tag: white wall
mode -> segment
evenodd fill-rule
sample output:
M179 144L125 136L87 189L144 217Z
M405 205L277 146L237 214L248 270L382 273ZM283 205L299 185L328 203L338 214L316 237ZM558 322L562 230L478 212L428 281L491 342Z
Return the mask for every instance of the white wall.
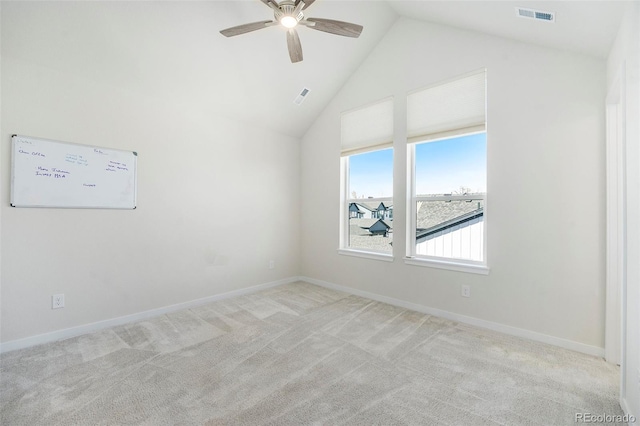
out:
M3 286L2 283L2 244L0 243L0 340L1 338L2 312L2 292L1 290ZM2 77L2 56L0 52L0 112L2 111L2 83L1 85ZM0 207L0 242L2 241L2 210ZM2 124L2 114L0 113L0 135L4 134ZM3 156L2 149L0 149L0 164L4 164L3 161ZM2 4L0 1L0 25L2 21ZM0 47L2 44L2 33L0 30Z
M607 62L607 79L610 90L616 83L616 79L622 79L621 83L624 88L626 136L626 217L627 224L626 241L627 256L625 260L627 285L626 322L627 326L623 358L623 387L621 391L622 405L631 414L640 419L640 130L638 117L640 116L639 52L640 46L640 6L636 1L629 4Z
M302 146L302 274L312 278L453 313L535 332L576 343L581 350L599 354L604 344L605 255L604 250L605 225L604 130L605 65L603 60L403 18L399 20L305 135ZM486 67L488 79L488 192L487 211L488 263L492 271L486 276L406 265L402 262L406 238L402 231L394 233L394 263L338 255L340 112L392 95L396 100L394 229L405 230L406 159L405 132L407 91ZM472 298L460 297L460 284L471 285Z
M147 63L134 51L141 42L162 33L164 27L151 28L152 23L171 22L171 16L161 16L162 8L155 9L154 19L135 14L144 10L143 5L118 14L115 8L128 8L127 4L109 3L2 3L1 121L0 148L1 167L0 204L2 235L1 340L6 342L188 301L298 275L299 239L299 140L210 112L223 109L225 101L206 91L184 103L179 73L166 72L175 59L162 56L170 35L157 40L157 62ZM10 137L12 133L127 150L138 151L138 206L133 211L9 208ZM176 20L172 31L178 35L193 29L195 19ZM66 308L51 311L51 294L65 293ZM118 40L119 28L140 38ZM130 27L130 22L139 22L144 31ZM268 270L270 259L275 260L276 269ZM98 22L109 25L94 30ZM160 76L168 79L157 85ZM107 50L113 40L114 51Z

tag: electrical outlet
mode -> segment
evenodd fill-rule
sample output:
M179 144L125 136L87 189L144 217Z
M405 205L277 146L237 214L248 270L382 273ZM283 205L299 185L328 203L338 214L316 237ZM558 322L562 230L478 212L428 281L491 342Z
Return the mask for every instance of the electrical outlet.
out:
M269 263L269 269L274 269L275 267L275 262L274 260L270 260Z
M65 305L64 294L57 294L52 296L52 309L55 309L64 308Z
M464 297L471 297L471 289L469 285L462 285L461 288L461 296Z

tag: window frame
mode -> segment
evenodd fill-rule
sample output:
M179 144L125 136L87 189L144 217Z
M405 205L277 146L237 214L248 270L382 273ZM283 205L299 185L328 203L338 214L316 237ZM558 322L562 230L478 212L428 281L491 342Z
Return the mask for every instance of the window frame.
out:
M351 203L365 201L370 202L390 202L393 206L393 196L389 197L381 197L361 199L348 198L350 186L350 181L349 176L350 172L349 165L349 160L352 155L358 155L366 152L354 152L353 154L340 156L340 182L341 186L340 203L340 238L338 252L339 254L364 258L391 262L394 260L393 251L393 245L391 253L370 249L365 249L353 248L349 246L350 238L350 227L349 222L350 216L349 207ZM391 146L384 146L386 147L376 149L375 147L367 152L372 152L385 149L391 149L395 157L395 149Z
M423 143L428 143L476 134L484 133L486 138L487 133L485 130L453 135L437 139L429 139L422 142L412 142L407 144L407 183L406 210L407 214L406 239L406 248L404 260L405 264L417 266L423 266L456 271L487 275L489 273L487 245L488 240L487 211L487 191L483 197L459 195L435 196L416 196L416 145ZM471 199L483 199L483 261L478 261L455 258L416 254L416 244L417 212L416 205L418 201L467 200ZM487 166L485 161L485 170L488 171Z

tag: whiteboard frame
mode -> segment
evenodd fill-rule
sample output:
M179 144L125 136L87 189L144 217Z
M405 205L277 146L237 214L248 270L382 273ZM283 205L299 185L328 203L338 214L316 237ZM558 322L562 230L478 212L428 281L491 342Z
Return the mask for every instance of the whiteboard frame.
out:
M42 138L16 134L12 134L11 139L11 153L10 206L17 208L44 208L67 209L97 209L120 210L135 210L137 207L137 162L138 152L97 146ZM75 206L45 205L25 205L15 204L14 200L15 190L14 186L15 174L15 168L16 146L17 141L16 138L20 138L51 143L74 146L93 149L100 149L125 153L133 155L133 207L120 207L98 206Z

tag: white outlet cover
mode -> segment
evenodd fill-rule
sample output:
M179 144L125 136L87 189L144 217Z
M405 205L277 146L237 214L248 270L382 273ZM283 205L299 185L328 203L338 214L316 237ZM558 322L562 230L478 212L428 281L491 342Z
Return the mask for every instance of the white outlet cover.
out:
M462 285L461 290L461 295L464 297L470 297L471 295L471 289L469 285Z
M65 305L64 294L58 294L52 296L52 309L55 309L64 308Z

